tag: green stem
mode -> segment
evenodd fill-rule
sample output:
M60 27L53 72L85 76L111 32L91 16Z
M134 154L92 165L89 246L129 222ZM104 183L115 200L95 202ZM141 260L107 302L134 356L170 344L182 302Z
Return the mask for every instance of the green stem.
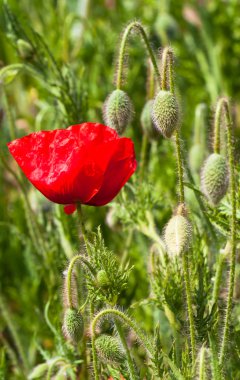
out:
M212 301L212 305L216 304L218 301L221 283L224 266L226 258L230 249L230 244L231 243L227 242L225 249L223 253L220 253L218 260L216 273L213 290Z
M141 147L140 160L140 164L139 177L142 182L144 175L144 171L146 164L147 153L148 147L148 138L146 134L143 134L142 142Z
M206 349L204 345L201 348L199 358L199 380L206 380L206 370L205 359Z
M177 162L178 177L179 189L179 203L184 203L185 199L184 190L184 185L183 166L183 160L182 155L180 138L180 134L179 130L176 130L175 135L175 143Z
M162 62L161 79L161 89L164 90L169 90L173 93L174 93L174 89L173 70L173 52L171 48L170 47L166 47L163 51L162 56Z
M227 306L226 315L224 323L223 335L220 353L220 364L222 365L225 357L227 345L229 331L229 327L231 318L232 311L233 297L235 277L236 255L236 185L235 181L234 158L234 149L232 129L232 123L230 113L230 108L227 99L220 99L223 108L226 122L227 132L227 145L229 165L230 177L231 203L232 208L231 223L231 249L230 264L229 285L227 301Z
M160 74L155 56L151 47L146 33L143 27L140 22L134 21L133 20L126 28L124 32L122 37L121 42L118 58L118 63L116 77L116 85L117 89L121 89L122 83L123 72L124 62L125 55L127 42L130 32L135 29L140 33L143 39L145 44L155 71L155 72L160 84Z
M126 354L128 366L130 378L130 380L136 380L137 378L135 371L134 364L125 338L124 333L123 333L121 324L116 320L115 323L118 334L120 338L121 342Z
M13 116L9 102L8 96L4 86L2 86L2 89L5 100L5 105L7 117L9 124L9 129L11 141L12 140L16 139L16 129L14 120Z
M76 255L70 262L67 272L67 301L68 307L72 308L74 307L73 303L72 294L72 275L73 269L75 264L78 260L83 262L94 276L95 271L94 270L94 269L86 258L82 255Z
M224 99L220 99L218 103L217 104L215 113L214 126L213 146L213 152L219 154L220 152L220 128L222 117L222 112Z
M93 359L94 370L95 380L99 380L99 376L97 366L97 355L95 346L96 332L97 325L100 319L106 316L107 315L111 315L116 318L121 320L124 324L133 330L138 339L145 349L150 356L154 356L154 346L153 342L149 341L148 340L148 339L142 331L138 328L137 324L122 312L116 309L106 309L101 311L96 315L92 321L91 328L92 343Z
M189 274L189 266L187 253L185 252L183 255L183 268L184 278L186 290L187 304L188 314L189 324L190 336L191 346L192 364L194 364L196 357L196 349L195 332L194 323L193 310L192 301L191 290Z

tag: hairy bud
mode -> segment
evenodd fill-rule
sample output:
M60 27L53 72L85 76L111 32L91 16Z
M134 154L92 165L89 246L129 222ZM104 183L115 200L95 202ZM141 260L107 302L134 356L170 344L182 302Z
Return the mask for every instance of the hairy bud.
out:
M17 42L17 46L18 52L21 58L26 59L30 59L33 55L33 47L26 41L22 39L18 39Z
M128 124L131 122L133 114L133 106L131 101L128 95L123 91L118 89L113 91L106 100L104 106L104 112L103 112L105 124L116 130L120 136L125 130Z
M202 190L205 195L209 201L215 207L225 195L227 191L229 183L228 166L225 157L216 153L212 153L207 159L204 164L201 175L201 184Z
M110 283L109 280L109 279L105 270L101 270L97 272L97 283L99 287L104 287L102 288L108 287Z
M177 100L175 96L170 91L166 91L160 90L154 100L152 108L152 114L151 112L153 122L156 129L161 132L164 137L170 138L174 132L177 128L179 123L179 108Z
M67 308L65 312L64 317L63 330L67 338L71 340L75 343L76 343L82 339L84 331L84 323L83 319L82 314L78 312L75 308Z
M183 205L180 205L177 210L176 214L171 218L166 226L164 239L166 244L167 250L170 254L174 255L180 255L186 251L189 247L191 241L192 235L192 228L190 223L186 215L186 211Z
M32 372L29 374L28 379L29 380L41 379L45 378L46 375L49 367L48 363L44 362L46 363L42 363L33 368Z
M96 338L95 342L95 346L98 354L103 361L106 361L112 363L121 363L125 361L126 357L125 358L125 353L117 338L114 337L109 335L103 334Z
M146 104L144 106L140 118L141 124L143 131L150 140L156 139L159 137L159 133L157 131L154 127L151 116L151 112L154 100L148 100Z

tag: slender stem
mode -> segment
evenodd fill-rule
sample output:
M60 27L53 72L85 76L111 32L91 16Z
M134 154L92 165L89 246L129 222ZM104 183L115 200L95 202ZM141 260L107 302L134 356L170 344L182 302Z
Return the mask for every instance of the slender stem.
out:
M180 138L180 134L179 130L176 130L175 135L175 143L177 162L178 177L179 189L179 203L184 203L185 199L184 190L184 184L183 165L183 160L182 155Z
M122 85L123 69L124 65L124 61L128 37L131 31L135 29L140 32L141 35L143 39L147 49L157 77L160 84L160 74L155 56L151 47L146 33L143 27L140 22L134 21L133 20L126 28L123 34L121 41L119 53L118 58L118 63L116 77L116 85L117 89L120 89Z
M94 269L86 258L82 255L76 255L70 262L67 272L67 301L68 307L72 308L74 307L73 303L72 294L72 275L73 269L75 264L78 260L83 262L88 268L93 275L94 275Z
M136 375L133 361L125 338L124 333L123 333L121 324L116 320L115 322L116 328L120 338L122 344L126 354L128 366L130 378L130 380L135 380L137 379Z
M205 361L206 349L204 345L201 348L200 352L199 361L199 380L206 380L206 368Z
M224 99L220 99L218 103L217 103L215 115L214 123L214 127L213 146L213 152L219 154L220 152L220 128L222 117L222 111L223 107Z
M6 91L4 86L2 86L2 89L5 100L5 104L7 117L9 125L9 129L10 135L11 140L14 140L16 137L16 129L14 120L13 116L9 102L9 99Z
M174 93L174 89L173 70L173 52L171 48L170 47L166 47L163 51L162 56L162 60L161 79L161 86L162 90L169 90L173 93Z
M183 269L185 285L186 289L187 305L188 313L189 325L190 335L191 345L192 363L194 364L196 356L196 349L195 332L194 323L193 310L191 292L190 281L189 274L189 270L188 257L186 251L183 255Z
M217 303L218 301L220 289L221 284L222 276L223 271L226 258L229 253L230 248L231 250L231 245L228 241L227 243L224 252L219 255L217 266L215 279L214 283L212 299L212 303L213 305Z
M144 169L146 165L146 161L148 148L148 138L146 134L143 134L142 142L141 147L140 160L140 164L139 177L142 182L144 174Z
M223 335L220 353L220 364L223 364L223 359L224 361L226 351L229 331L229 327L231 318L232 311L233 297L235 278L236 254L236 185L235 181L234 158L234 146L232 130L232 123L230 113L229 105L227 99L221 99L225 117L226 121L227 133L227 145L229 165L230 175L231 204L232 208L231 223L231 249L230 264L229 285L227 301L227 306L226 315L224 323Z

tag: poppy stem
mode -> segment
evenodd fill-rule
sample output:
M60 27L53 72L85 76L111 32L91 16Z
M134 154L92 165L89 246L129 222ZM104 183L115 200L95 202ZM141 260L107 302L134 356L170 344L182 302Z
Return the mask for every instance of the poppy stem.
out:
M140 22L136 21L132 21L126 28L123 33L120 46L117 64L116 81L116 85L117 89L121 89L123 78L124 63L126 54L126 47L128 38L131 31L134 30L138 31L142 37L146 46L148 52L157 77L160 84L160 74L157 63L154 53L152 49L146 33L143 27Z
M87 252L88 250L88 242L86 229L85 225L82 211L82 207L80 203L77 203L77 210L78 218L80 225L80 239L83 238L83 240L86 246Z
M232 123L229 104L226 99L223 98L219 100L219 104L222 109L222 115L225 119L227 132L227 144L230 178L231 202L232 209L231 222L231 247L230 266L229 281L228 290L227 305L226 314L224 322L223 336L222 341L220 353L220 365L222 365L225 357L229 333L230 322L231 318L233 302L233 297L235 278L236 256L236 191L235 171L234 158L234 146L232 128Z

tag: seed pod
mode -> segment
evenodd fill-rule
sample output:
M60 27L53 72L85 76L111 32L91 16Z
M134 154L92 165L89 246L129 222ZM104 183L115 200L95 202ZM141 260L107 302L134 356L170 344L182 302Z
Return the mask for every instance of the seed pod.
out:
M109 279L105 270L100 270L99 272L98 270L97 277L97 283L99 287L104 287L102 288L108 287L110 283Z
M67 338L71 340L76 343L82 339L84 331L84 323L83 319L82 314L78 312L75 308L69 308L65 310L64 319L63 330Z
M105 101L103 113L104 119L105 124L116 130L120 136L125 130L128 124L131 122L133 114L133 106L131 101L128 95L124 91L117 89L111 93L109 97Z
M172 217L166 226L164 239L167 247L167 251L171 254L175 256L176 255L180 255L186 251L189 247L191 241L192 235L192 228L190 223L188 219L183 212L178 209L177 214Z
M125 361L126 357L125 358L125 353L119 342L117 338L114 337L109 335L103 334L96 338L95 342L95 346L98 354L103 361L106 361L110 363L121 363Z
M156 129L161 132L164 137L170 138L174 132L177 128L179 123L179 108L177 100L175 96L170 91L166 91L160 90L154 100L152 108L152 114L151 112L153 122Z
M228 166L225 157L216 153L212 153L207 159L204 164L201 175L201 184L202 190L205 195L209 201L215 207L225 195L227 191L229 183L229 179Z
M25 59L29 59L32 58L33 54L33 48L30 44L30 43L22 39L18 39L17 42L17 46L18 52L21 58Z
M150 140L153 140L159 138L159 134L153 124L151 116L151 112L153 104L153 100L148 100L146 104L144 106L140 118L141 124L143 131Z

